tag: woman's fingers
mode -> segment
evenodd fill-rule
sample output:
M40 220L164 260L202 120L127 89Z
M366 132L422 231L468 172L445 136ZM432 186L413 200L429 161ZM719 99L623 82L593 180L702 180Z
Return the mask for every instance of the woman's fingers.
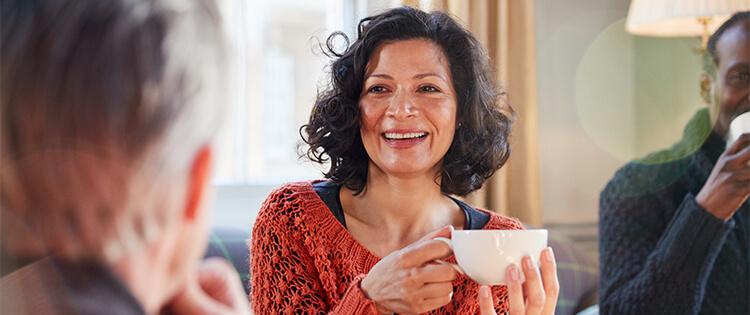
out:
M434 240L434 238L441 237L450 238L453 228L452 226L445 226L432 232L431 232L412 244L400 250L400 265L407 268L421 266L431 261L449 256L452 254L452 250L448 244L439 240Z
M458 273L451 264L428 264L423 267L419 268L417 273L415 276L415 281L422 283L447 282L454 281L457 277Z
M559 294L559 282L557 274L556 262L552 248L548 247L542 252L541 259L541 271L546 297L546 302L543 310L543 314L554 314Z
M511 264L506 271L506 283L508 292L509 314L512 315L522 315L526 314L524 297L523 286L521 280L521 273L519 269L515 264Z
M483 285L479 287L478 302L480 311L480 315L497 315L494 308L494 304L489 286Z
M410 268L422 266L432 261L450 256L452 252L451 248L443 242L435 240L430 240L428 241L421 241L412 246L400 250L398 256L398 265L403 268Z
M372 267L360 285L365 294L381 309L401 313L423 313L435 309L448 303L452 297L452 282L456 277L456 272L452 266L434 263L436 260L450 256L452 251L449 245L439 240L434 240L435 237L450 237L453 227L447 226L430 233L418 241L385 257ZM433 284L445 283L445 287L441 287L433 292Z
M529 256L522 257L522 266L526 281L524 285L526 288L525 294L527 298L526 303L526 314L541 314L544 307L546 298L541 277L535 263L533 261Z
M451 281L446 282L436 283L430 283L423 286L420 293L424 300L422 301L423 312L430 311L441 307L447 304L452 300L453 294L453 286Z
M425 284L419 291L419 296L424 299L440 298L448 296L448 297L452 297L453 291L453 286L451 281L447 281L449 282L431 283Z

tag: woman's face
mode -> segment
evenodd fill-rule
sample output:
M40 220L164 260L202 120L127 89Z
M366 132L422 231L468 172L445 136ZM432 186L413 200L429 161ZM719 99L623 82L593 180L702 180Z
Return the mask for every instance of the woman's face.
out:
M372 163L380 170L389 175L406 176L428 173L435 175L440 169L440 163L450 146L454 137L457 111L456 95L453 85L448 61L441 48L431 41L420 39L393 42L381 45L372 55L366 68L365 79L359 102L361 113L361 135L364 146Z

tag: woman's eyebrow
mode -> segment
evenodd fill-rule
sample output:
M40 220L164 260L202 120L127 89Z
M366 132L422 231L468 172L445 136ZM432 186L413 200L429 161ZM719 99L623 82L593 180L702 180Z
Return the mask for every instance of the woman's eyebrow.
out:
M423 73L417 74L413 76L413 79L422 79L426 77L430 77L433 76L438 78L444 81L447 81L443 76L436 73L428 72L430 73ZM375 73L366 77L365 80L366 80L372 77L381 78L389 80L394 80L394 78L387 74Z
M367 78L374 77L386 79L390 80L394 80L395 79L391 76L386 74L375 73L368 76L367 77Z
M442 76L436 73L435 73L429 72L431 73L423 73L415 75L413 78L417 79L421 79L423 78L432 76L437 77L443 80L444 81L446 81L446 79Z

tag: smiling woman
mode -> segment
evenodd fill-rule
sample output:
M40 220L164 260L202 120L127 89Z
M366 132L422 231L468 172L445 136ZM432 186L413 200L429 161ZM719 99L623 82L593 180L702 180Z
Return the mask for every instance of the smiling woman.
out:
M261 314L296 313L360 314L394 313L469 314L492 314L511 310L515 313L552 314L557 300L557 280L554 258L550 250L544 250L540 275L534 262L526 256L522 270L513 264L507 271L508 285L482 288L444 261L455 263L450 247L436 237L450 237L452 229L522 229L517 220L473 207L453 197L465 195L479 188L507 159L510 151L508 141L511 119L500 111L501 96L491 78L486 54L475 38L446 14L439 12L427 13L406 6L361 20L357 39L342 54L332 50L334 41L344 34L334 33L328 40L329 53L337 58L331 65L331 82L328 89L319 94L308 123L300 130L309 147L308 157L317 163L331 162L327 180L289 184L272 193L262 207L253 229L252 246L252 299L255 310ZM522 287L520 272L527 281Z

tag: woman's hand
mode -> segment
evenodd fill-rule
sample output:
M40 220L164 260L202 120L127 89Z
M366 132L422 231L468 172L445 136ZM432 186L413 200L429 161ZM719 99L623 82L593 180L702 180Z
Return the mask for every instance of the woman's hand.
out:
M449 246L445 242L433 239L437 237L450 237L452 228L448 226L430 233L414 243L402 249L388 255L378 262L361 282L361 287L364 292L375 304L380 313L418 314L442 307L451 301L453 293L453 280L457 277L457 272L451 265L431 263L435 260L450 256L452 252Z
M514 265L509 266L506 272L506 280L508 289L509 309L509 314L514 315L539 314L550 315L554 314L559 292L559 285L556 268L556 263L552 249L548 247L542 252L541 259L541 275L531 259L527 256L522 259L523 271L526 281L522 283L518 267ZM489 287L485 286L481 286L479 292L479 306L481 315L496 315L494 305Z

